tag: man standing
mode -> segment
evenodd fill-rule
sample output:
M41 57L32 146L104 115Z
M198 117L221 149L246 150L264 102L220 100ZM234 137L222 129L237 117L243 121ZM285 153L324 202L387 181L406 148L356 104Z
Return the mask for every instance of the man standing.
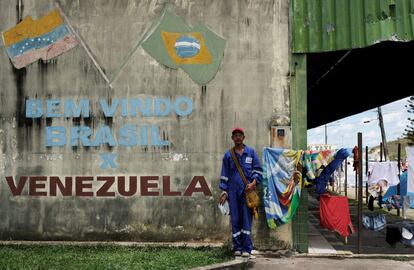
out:
M243 128L236 127L232 131L232 139L234 143L235 156L249 184L245 185L241 175L239 173L235 161L232 157L231 150L228 150L223 157L220 183L219 187L223 191L220 197L220 203L222 204L227 200L229 201L232 230L232 235L233 249L235 256L249 257L253 248L251 237L252 213L251 209L247 207L245 192L254 190L256 186L261 183L262 177L262 170L255 150L243 144L245 137Z

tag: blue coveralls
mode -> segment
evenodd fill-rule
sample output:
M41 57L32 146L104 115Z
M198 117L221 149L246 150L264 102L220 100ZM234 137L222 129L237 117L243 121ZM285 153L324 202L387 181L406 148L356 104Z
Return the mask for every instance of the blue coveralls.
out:
M238 251L251 253L253 246L251 238L252 210L247 207L245 195L245 185L237 170L236 166L231 156L230 150L228 150L223 157L220 183L219 188L228 193L228 198L230 209L230 213L232 228L233 251ZM247 146L244 146L244 153L240 156L236 151L236 155L248 181L251 182L256 178L257 185L261 183L262 179L262 169L257 155L253 149Z

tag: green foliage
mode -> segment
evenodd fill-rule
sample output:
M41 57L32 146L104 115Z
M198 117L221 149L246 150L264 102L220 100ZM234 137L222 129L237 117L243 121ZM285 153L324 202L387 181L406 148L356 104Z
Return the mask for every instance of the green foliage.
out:
M409 141L408 144L410 145L414 145L414 100L414 96L411 96L408 101L408 105L406 105L407 110L413 117L410 117L408 118L409 122L406 129L405 130L405 136L408 140Z
M231 259L231 254L226 248L178 248L156 247L122 247L113 245L83 246L64 246L60 245L52 246L4 245L0 245L0 269L98 269L185 269L227 261Z

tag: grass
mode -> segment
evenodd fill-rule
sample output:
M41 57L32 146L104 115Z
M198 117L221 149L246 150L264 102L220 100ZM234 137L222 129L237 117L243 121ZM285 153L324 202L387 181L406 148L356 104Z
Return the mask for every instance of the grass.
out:
M94 246L44 246L22 245L0 245L0 269L156 269L187 269L231 260L231 252L224 248L184 248L150 247L141 248L135 247L126 247L102 245Z

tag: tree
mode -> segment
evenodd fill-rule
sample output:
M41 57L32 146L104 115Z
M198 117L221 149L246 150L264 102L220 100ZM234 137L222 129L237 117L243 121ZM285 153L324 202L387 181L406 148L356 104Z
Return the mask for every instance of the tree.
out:
M406 129L404 134L405 136L408 140L408 145L414 145L414 117L408 117L409 122ZM404 105L407 109L408 113L414 116L414 96L411 96L408 100L408 105Z

